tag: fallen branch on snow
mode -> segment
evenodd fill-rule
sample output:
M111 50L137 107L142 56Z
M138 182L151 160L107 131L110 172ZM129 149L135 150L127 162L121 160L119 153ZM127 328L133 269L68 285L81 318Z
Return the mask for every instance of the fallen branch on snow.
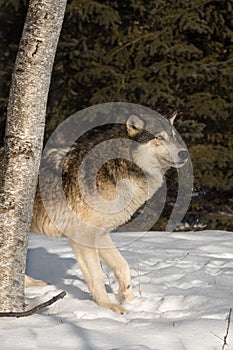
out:
M36 306L29 310L21 312L0 312L0 317L18 317L16 318L22 317L29 316L46 307L54 303L58 300L64 298L64 297L66 294L65 290L56 296L47 301Z

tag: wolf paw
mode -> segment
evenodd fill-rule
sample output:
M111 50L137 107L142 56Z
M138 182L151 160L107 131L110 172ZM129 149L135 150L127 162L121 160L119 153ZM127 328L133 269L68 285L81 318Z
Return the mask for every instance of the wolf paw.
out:
M134 296L131 288L129 288L123 291L121 290L120 289L117 296L120 303L123 303L125 301L132 301L134 298Z
M127 313L127 310L123 307L120 305L114 304L110 304L109 307L111 310L118 314L123 314Z
M97 301L97 303L99 306L107 308L118 314L125 314L127 312L125 308L122 306L117 304L111 303L103 303L105 302L98 303Z

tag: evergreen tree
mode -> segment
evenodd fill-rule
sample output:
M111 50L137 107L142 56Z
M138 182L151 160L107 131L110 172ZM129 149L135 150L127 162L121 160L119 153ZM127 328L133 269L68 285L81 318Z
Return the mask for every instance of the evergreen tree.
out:
M156 110L166 116L175 110L179 111L177 127L190 150L194 168L195 184L193 200L186 218L193 225L198 221L212 228L233 230L233 211L232 207L233 197L233 149L231 116L233 109L233 23L232 15L233 2L228 0L199 0L193 1L171 0L144 1L140 0L119 1L71 0L68 5L60 44L58 49L50 94L47 124L47 137L58 124L72 113L94 104L113 101L120 101L138 103ZM20 29L24 12L24 1L6 0L0 8L0 34L2 38L0 52L3 53L0 67L2 78L0 89L2 108L1 124L2 123L15 47L17 43L17 36L11 27L14 22L14 28ZM164 218L168 216L175 199L175 188L172 181L168 202L163 214ZM162 228L166 219L162 219L156 227ZM170 177L175 177L171 171Z

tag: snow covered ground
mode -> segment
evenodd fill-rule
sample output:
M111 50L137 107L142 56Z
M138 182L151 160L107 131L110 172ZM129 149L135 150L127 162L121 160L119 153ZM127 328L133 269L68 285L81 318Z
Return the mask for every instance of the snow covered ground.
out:
M0 350L49 349L112 350L122 349L133 350L145 349L162 350L222 350L228 322L226 320L233 303L233 233L220 231L203 231L176 233L150 232L145 234L137 233L114 233L112 237L131 266L133 286L136 300L124 305L129 312L125 315L118 315L109 310L98 307L92 300L70 247L66 239L51 239L39 236L31 236L28 260L28 272L30 276L47 281L51 285L43 287L27 287L26 298L29 308L49 299L64 289L67 293L66 297L47 308L32 316L18 319L0 318ZM112 274L104 267L107 287L113 298L118 287ZM225 350L233 350L233 319L229 329Z

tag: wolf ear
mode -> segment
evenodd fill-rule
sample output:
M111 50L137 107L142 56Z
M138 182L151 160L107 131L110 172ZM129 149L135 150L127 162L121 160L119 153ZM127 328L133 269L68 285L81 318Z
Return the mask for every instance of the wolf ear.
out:
M174 111L176 112L173 112L171 116L170 115L169 120L171 124L172 126L173 124L175 119L178 113L178 111Z
M130 137L134 137L143 129L145 122L136 115L130 115L126 123L126 125L127 131Z

